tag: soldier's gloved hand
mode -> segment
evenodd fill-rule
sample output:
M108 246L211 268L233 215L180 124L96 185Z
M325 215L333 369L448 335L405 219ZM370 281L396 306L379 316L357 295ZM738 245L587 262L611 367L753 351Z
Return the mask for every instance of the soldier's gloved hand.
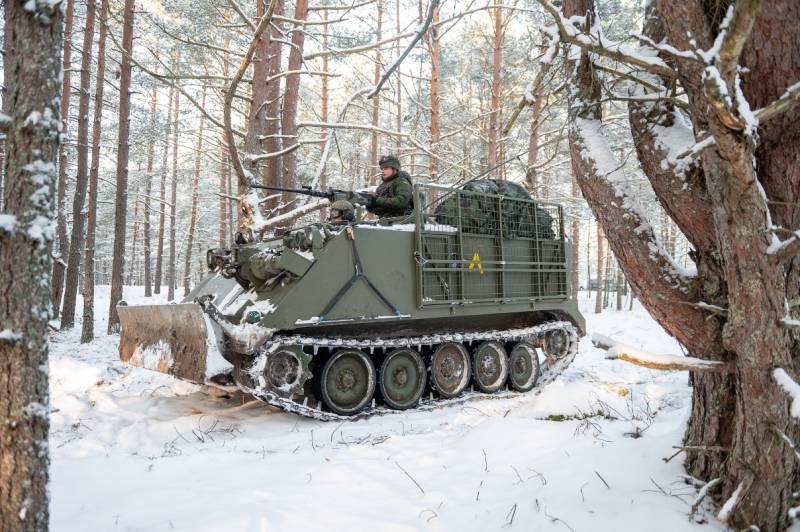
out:
M377 204L377 197L374 195L368 195L366 199L366 208L371 211L372 209L373 211Z

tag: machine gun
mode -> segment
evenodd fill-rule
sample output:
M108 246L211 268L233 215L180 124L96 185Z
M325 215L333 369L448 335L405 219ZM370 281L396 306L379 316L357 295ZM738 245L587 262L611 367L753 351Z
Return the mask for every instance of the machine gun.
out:
M330 188L326 191L315 190L308 186L304 186L300 188L290 188L252 184L253 189L254 188L281 192L285 192L321 198L325 198L332 202L340 200L344 200L366 206L369 202L370 195L367 193Z

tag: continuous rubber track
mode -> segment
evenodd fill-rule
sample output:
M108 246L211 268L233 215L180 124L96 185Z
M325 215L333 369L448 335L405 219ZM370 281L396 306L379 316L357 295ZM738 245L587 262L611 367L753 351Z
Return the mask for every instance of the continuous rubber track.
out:
M411 337L373 340L346 337L316 337L295 335L275 336L262 346L253 362L252 367L263 367L267 357L282 345L293 345L312 346L315 356L319 347L332 349L341 348L358 348L372 352L376 349L404 347L432 346L446 342L463 342L468 344L476 341L495 340L503 342L528 341L538 345L544 334L553 330L561 329L569 334L570 342L567 353L556 361L546 357L540 364L540 373L535 387L528 392L501 391L491 394L469 391L456 398L448 399L435 398L435 394L422 398L419 405L410 411L427 411L447 406L457 405L478 399L496 399L509 398L538 393L566 369L576 356L578 348L578 330L568 321L555 321L528 328L478 332L457 332ZM377 405L374 398L371 405L356 414L345 416L324 410L321 402L308 398L302 403L279 396L267 389L265 380L262 375L251 374L254 385L238 384L241 389L268 404L291 413L323 421L337 421L361 419L379 415L407 412Z

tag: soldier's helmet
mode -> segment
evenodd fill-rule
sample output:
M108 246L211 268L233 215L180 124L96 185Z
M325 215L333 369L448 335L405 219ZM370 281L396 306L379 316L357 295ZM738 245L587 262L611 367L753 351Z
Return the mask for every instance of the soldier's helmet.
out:
M380 168L387 168L385 167L393 168L398 171L400 170L400 162L397 156L393 155L383 155L379 160L379 164Z
M339 220L348 222L352 222L354 219L354 208L353 204L345 200L337 200L330 205L330 216L331 220Z

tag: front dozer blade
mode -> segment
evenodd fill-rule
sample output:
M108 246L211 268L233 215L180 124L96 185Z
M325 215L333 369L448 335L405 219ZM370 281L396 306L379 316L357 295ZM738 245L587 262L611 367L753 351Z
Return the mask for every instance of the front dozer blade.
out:
M163 305L127 306L117 307L121 324L121 331L119 353L123 362L172 375L178 378L200 383L205 382L208 350L207 340L209 332L204 314L200 306L194 303Z

